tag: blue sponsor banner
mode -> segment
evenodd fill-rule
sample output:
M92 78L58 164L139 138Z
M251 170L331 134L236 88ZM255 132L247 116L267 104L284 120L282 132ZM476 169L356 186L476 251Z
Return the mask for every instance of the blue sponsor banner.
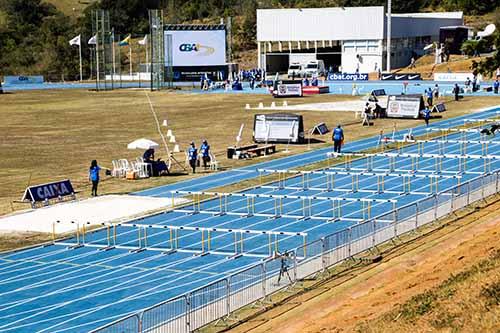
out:
M74 195L74 190L72 185L69 179L66 180L28 187L25 191L22 201L39 202L44 202L42 201L58 198L62 198L66 196L70 196Z
M369 75L364 73L332 73L328 74L327 79L329 81L366 81L369 79Z
M44 83L44 77L42 76L5 76L4 79L5 85L12 85L31 84L40 84Z

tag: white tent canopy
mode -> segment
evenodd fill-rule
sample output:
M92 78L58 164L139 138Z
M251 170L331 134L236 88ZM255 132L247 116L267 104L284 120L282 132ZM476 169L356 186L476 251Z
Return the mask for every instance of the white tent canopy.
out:
M151 140L143 138L136 140L128 144L127 148L130 149L141 149L143 150L152 149L150 148L155 149L159 148L159 144Z

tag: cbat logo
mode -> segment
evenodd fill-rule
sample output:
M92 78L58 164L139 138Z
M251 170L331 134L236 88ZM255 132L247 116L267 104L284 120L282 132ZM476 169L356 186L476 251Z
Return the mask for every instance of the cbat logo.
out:
M207 56L212 54L216 51L213 47L207 46L202 45L198 43L193 43L189 44L185 43L187 44L181 44L178 49L182 52L196 52L197 54L198 55L203 56Z

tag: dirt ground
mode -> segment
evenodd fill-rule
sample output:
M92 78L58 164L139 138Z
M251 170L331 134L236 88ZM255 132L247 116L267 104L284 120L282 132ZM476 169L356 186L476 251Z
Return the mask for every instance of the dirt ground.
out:
M498 212L500 205L499 201L475 212L385 257L382 262L357 272L353 271L345 282L333 280L315 290L308 292L229 331L233 333L261 333L268 332L295 333L386 332L500 332L500 309L499 305L500 263L499 249L500 219ZM484 290L492 290L494 304L487 309L480 295L484 294ZM487 266L488 270L479 270L480 274L471 274L475 267L485 268L485 263L478 263L493 254L498 254ZM405 319L408 307L413 309L412 315Z

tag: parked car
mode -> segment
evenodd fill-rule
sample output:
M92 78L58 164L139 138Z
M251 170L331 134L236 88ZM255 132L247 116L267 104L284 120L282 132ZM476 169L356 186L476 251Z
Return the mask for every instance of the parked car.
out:
M305 76L310 77L315 77L324 76L325 74L325 68L324 61L322 60L312 60L314 61L309 61L306 65L304 70L305 74Z
M288 78L293 78L291 77L298 78L299 78L303 76L304 74L304 69L302 64L298 63L293 63L289 65L289 66L287 74L288 74Z

